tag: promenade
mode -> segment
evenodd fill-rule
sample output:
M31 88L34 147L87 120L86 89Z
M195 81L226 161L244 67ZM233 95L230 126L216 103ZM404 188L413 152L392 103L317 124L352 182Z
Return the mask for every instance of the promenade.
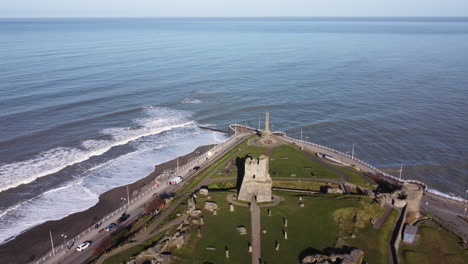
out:
M448 229L460 236L466 241L468 236L468 225L459 216L463 214L464 204L459 201L449 200L445 197L441 197L431 193L426 193L424 197L422 206L424 210L437 217L438 221ZM75 242L74 247L67 253L63 245L59 245L55 250L55 256L51 251L33 263L81 263L90 258L94 248L105 237L96 230L90 227L81 234ZM185 181L199 174L201 171L196 172L192 169L194 165L199 165L205 168L209 166L248 137L257 131L256 129L240 125L231 125L230 129L234 131L234 134L221 144L217 145L209 151L186 164L182 165L177 175L183 176ZM141 191L139 196L131 201L129 206L124 206L105 218L102 222L103 227L117 220L121 213L126 211L132 217L126 222L131 222L143 213L144 204L149 201L153 196L158 194L174 192L178 186L169 185L168 181L173 175L159 175L160 184L158 187L154 186L145 186ZM295 144L307 150L328 154L346 164L352 165L362 171L373 173L381 173L378 169L338 151L318 145L290 138L279 132L278 138L288 143ZM252 264L259 260L261 256L258 246L254 245L256 236L252 233L252 246L255 254L252 254ZM94 241L91 247L81 253L74 250L77 245L88 240ZM255 213L255 209L252 212L252 226L257 224ZM343 178L336 181L336 183L342 183L347 180Z
M106 236L93 227L87 229L75 239L74 247L67 251L65 244L60 244L55 247L55 254L51 251L32 263L82 263L91 257L94 249ZM174 192L178 185L169 185L169 181L174 175L160 175L159 180L161 185L157 186L152 185L143 187L142 194L136 198L131 200L129 205L123 206L99 222L101 222L101 228L106 226L116 221L124 211L132 216L126 222L131 222L137 219L143 212L144 205L152 199L155 195ZM177 175L184 177L184 182L199 174L199 171L193 171L193 166L198 166L207 167L240 143L246 138L252 135L252 131L248 129L239 128L235 133L224 142L215 146L209 151L186 164L182 164L179 169ZM93 242L89 248L81 252L75 250L76 246L85 241L91 241Z

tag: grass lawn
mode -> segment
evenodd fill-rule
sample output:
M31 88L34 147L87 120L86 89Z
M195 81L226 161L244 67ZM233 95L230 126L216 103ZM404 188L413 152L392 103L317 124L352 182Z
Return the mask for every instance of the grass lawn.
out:
M268 263L299 263L299 257L304 250L311 248L318 250L334 246L339 232L339 225L334 219L333 214L337 209L351 207L355 206L362 199L358 196L336 195L308 195L286 192L274 192L286 199L280 205L270 208L272 216L268 216L267 208L261 208L261 223L262 229L267 229L267 234L262 234L262 257ZM301 209L298 199L298 195L302 196L305 207ZM279 251L275 251L275 241L280 242L280 247ZM288 220L288 227L283 227L283 216ZM283 229L288 231L288 240L284 240Z
M285 188L301 190L318 191L320 191L320 186L324 186L328 184L321 182L308 181L288 180L274 180L273 183L273 187L281 188Z
M231 158L241 149L245 146L246 146L247 142L248 139L246 139L237 147L232 149L212 165L207 168L201 172L202 173L192 179L191 182L182 189L182 193L184 193L198 185L201 181L216 170L222 163Z
M345 167L335 166L337 169L348 175L348 179L347 182L372 190L375 190L374 184L362 175L362 173L353 168L349 167Z
M338 179L341 177L336 173L316 162L312 160L307 156L303 152L296 148L288 145L280 146L275 148L273 152L270 156L270 170L269 170L271 177L289 177L293 174L296 174L292 177L303 178L310 177L319 178L334 179ZM312 176L311 172L315 173L315 176ZM278 172L276 176L274 172Z
M364 252L364 260L370 263L388 263L388 245L393 228L398 216L398 211L393 209L380 230L374 229L373 225L369 223L363 228L359 230L356 234L356 238L346 240L346 244L362 249Z
M229 212L229 204L226 197L230 192L218 192L210 191L211 200L217 202L218 206L218 215L213 215L210 211L203 210L203 213L205 225L202 226L201 237L197 237L197 226L192 227L190 239L186 245L180 249L172 252L176 258L175 263L232 263L250 263L251 256L248 252L248 243L250 239L250 213L248 207L235 206L235 212ZM235 228L240 225L246 226L248 234L241 236ZM197 207L202 208L207 198L198 195L197 203ZM225 259L225 247L229 247L230 259ZM213 247L217 249L213 251L205 249L208 247Z
M222 182L217 182L209 184L208 187L210 190L213 189L222 189L235 188L236 186L236 181L226 181Z
M131 257L136 255L142 251L150 247L157 241L166 233L164 232L160 232L162 233L157 234L152 238L140 244L130 248L124 251L110 257L104 260L103 264L111 264L120 263L128 261Z
M256 146L248 146L244 149L241 149L241 152L237 147L237 153L234 154L236 155L231 155L230 158L230 165L228 171L225 166L224 166L217 168L216 173L212 178L214 179L218 178L233 177L238 177L238 171L236 165L236 158L240 157L241 158L245 157L248 153L249 154L254 158L258 158L260 155L265 154L268 150L268 148ZM221 170L221 174L218 173L219 170Z
M415 263L443 263L458 264L467 263L468 255L468 250L465 250L459 245L460 239L434 222L430 221L425 221L419 225L418 235L417 235L415 244L402 243L399 251L400 257L400 263L404 264Z

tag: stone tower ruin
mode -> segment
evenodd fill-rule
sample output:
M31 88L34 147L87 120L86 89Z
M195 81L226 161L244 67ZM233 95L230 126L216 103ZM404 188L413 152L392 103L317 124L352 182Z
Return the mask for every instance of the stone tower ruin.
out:
M257 159L247 157L245 161L245 171L241 186L239 192L238 196L238 200L249 201L253 198L258 202L268 202L272 201L272 180L268 172L269 170L269 157L262 155Z

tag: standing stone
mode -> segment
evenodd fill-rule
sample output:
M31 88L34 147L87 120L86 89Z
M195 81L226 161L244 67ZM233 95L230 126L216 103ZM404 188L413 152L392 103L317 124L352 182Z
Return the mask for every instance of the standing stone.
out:
M288 238L287 231L284 231L284 239L287 240Z
M251 253L252 253L252 247L250 241L248 244L248 252Z
M300 207L303 208L304 208L304 203L300 203Z
M207 198L209 200L211 200L211 195L208 195Z
M216 208L213 212L213 215L217 215L217 210Z
M226 258L229 258L229 251L227 245L225 248L225 254Z
M200 225L203 225L204 223L204 218L205 217L201 216L200 221Z
M231 202L230 205L230 212L235 212L233 211L235 210L233 205Z
M279 249L280 244L279 243L278 241L275 241L275 250L278 251Z
M288 220L286 219L284 219L284 227L287 227L288 225Z
M271 211L272 210L268 209L268 216L271 216Z
M199 193L200 195L207 196L209 193L208 188L204 187L202 187L201 189L200 187Z
M299 196L299 201L302 201L302 196Z
M193 198L196 199L197 197L197 196L194 192L193 194Z

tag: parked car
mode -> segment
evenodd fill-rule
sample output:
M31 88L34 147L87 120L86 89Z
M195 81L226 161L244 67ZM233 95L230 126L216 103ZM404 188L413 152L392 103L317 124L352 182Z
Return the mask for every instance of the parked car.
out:
M117 225L116 223L113 223L109 224L109 225L105 227L105 231L109 231L108 232Z
M172 185L180 183L183 179L183 178L182 176L178 176L173 178L172 178L169 183L170 184Z
M123 222L129 218L130 214L123 213L119 219L118 218L117 223L119 223L119 224Z
M198 171L201 167L200 166L196 166L192 169L195 171Z
M92 241L86 241L81 244L79 245L78 246L76 250L81 252L82 251L87 248L92 244Z

